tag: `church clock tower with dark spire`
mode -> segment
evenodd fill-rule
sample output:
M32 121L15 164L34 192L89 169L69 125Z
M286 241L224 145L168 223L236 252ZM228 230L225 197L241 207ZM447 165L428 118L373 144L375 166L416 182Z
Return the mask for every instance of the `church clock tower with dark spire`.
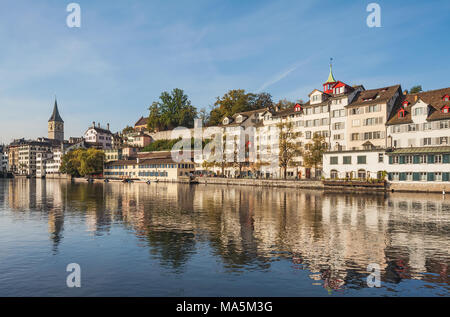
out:
M56 98L55 100L53 112L49 120L48 121L48 138L51 139L58 140L62 142L64 141L64 122L61 117L59 113Z

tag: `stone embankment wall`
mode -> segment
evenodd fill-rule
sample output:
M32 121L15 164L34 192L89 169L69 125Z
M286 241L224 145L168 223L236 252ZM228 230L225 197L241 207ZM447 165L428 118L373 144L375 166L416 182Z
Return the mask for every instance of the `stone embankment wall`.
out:
M450 195L450 183L446 182L422 182L424 183L418 182L393 182L389 184L388 189L390 191L394 191L417 192L428 192L441 193L444 191Z
M249 186L272 187L279 187L300 188L319 189L323 189L324 187L321 181L314 181L312 180L308 181L300 180L302 181L286 180L280 180L258 179L244 179L222 178L204 178L202 177L197 179L200 184L219 184L226 185Z

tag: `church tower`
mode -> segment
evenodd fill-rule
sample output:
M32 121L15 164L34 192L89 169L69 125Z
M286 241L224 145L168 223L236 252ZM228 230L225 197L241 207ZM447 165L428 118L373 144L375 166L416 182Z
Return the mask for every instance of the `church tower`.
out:
M61 117L59 113L56 98L55 100L53 112L49 120L48 121L48 138L51 139L58 140L62 142L64 141L64 122Z

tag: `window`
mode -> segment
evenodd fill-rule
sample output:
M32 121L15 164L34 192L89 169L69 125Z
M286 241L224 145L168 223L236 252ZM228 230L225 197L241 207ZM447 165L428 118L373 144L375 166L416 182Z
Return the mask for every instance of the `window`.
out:
M366 171L364 170L358 170L358 178L363 179L367 178L366 177Z
M353 127L357 127L360 126L360 120L358 119L356 119L352 121L352 125Z
M370 113L375 112L379 112L381 109L380 105L372 105L367 107L367 111Z
M448 137L440 137L439 142L440 140L440 145L447 145L448 143Z
M414 116L424 115L426 112L425 113L425 108L423 107L417 107L419 108L415 108L413 114L414 112Z
M330 157L330 164L333 165L337 165L338 163L338 157L336 156L334 157Z
M383 153L379 153L378 156L378 162L381 163L384 161L384 154Z
M411 172L407 172L406 175L406 180L408 181L412 181L413 179L413 173Z
M442 163L442 155L435 155L434 158L434 162L435 164L439 164Z
M431 138L424 138L423 140L423 144L424 146L428 145L432 145Z
M415 124L411 124L409 125L408 126L408 132L412 132L416 131L416 125Z
M357 159L357 163L360 164L366 164L366 156L358 156Z
M335 130L345 129L344 128L344 122L336 122L338 123L334 123L333 128Z
M333 179L337 179L338 177L338 171L334 170L331 170L330 174L330 178Z
M306 139L311 139L311 131L306 131L305 135L306 137Z
M421 164L426 164L427 162L427 155L421 155L419 161Z
M344 156L343 159L343 164L349 165L350 163L351 165L351 156Z
M435 175L435 181L442 181L442 173L440 172L436 172Z
M314 107L314 111L313 109L314 114L320 114L320 109L322 108L318 107Z
M405 164L412 164L413 162L413 156L405 156Z
M441 121L440 124L440 129L445 129L449 128L449 121Z
M350 112L352 114L350 115L355 115L360 114L360 108L352 108Z
M449 112L449 108L450 110L449 106L444 106L442 109L442 113L448 114Z
M317 102L315 101L320 101L320 95L313 95L312 97L312 101Z
M404 118L405 116L405 111L406 110L403 109L399 110L398 115L399 118Z
M323 113L327 113L328 111L328 106L324 105L326 106L322 106L322 110L321 108L322 112Z
M354 141L359 140L359 133L352 133L351 136L351 140Z
M420 181L427 181L427 173L425 172L421 172L420 175Z

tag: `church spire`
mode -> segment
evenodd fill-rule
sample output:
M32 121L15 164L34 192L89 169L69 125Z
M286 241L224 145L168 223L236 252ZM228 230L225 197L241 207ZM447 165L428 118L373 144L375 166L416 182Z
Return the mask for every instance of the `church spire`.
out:
M336 81L333 75L332 68L332 62L333 58L330 58L330 72L328 78L327 83L332 83L336 82Z
M55 96L55 100L53 112L49 120L47 121L52 122L50 121L59 122L64 122L61 117L58 110L57 101Z

